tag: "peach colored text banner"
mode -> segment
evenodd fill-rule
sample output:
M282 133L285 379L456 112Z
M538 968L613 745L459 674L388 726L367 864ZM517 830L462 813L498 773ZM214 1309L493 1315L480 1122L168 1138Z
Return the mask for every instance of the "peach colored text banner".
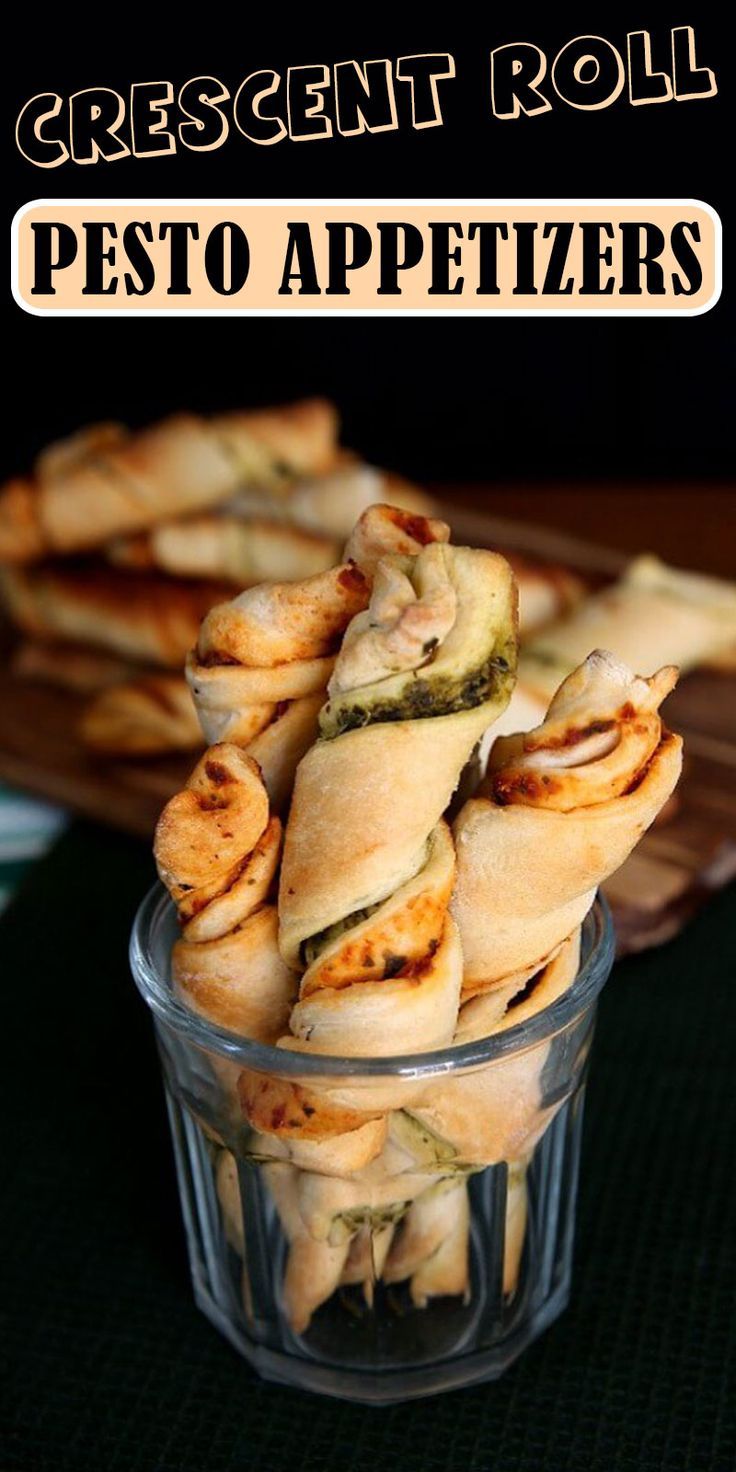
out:
M710 309L720 294L721 228L717 214L699 200L641 201L291 201L33 201L18 212L13 224L13 292L20 307L35 314L188 313L294 314L387 313L426 314L660 313L694 315Z

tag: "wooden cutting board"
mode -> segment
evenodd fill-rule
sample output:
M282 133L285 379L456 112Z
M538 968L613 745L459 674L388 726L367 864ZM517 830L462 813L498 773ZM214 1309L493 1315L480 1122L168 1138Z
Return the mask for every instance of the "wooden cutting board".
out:
M736 875L736 677L704 670L685 676L667 705L668 723L685 736L685 769L677 799L606 888L615 913L621 950L639 949L672 936L707 895ZM162 805L182 785L193 764L193 756L140 761L97 759L85 754L76 734L84 697L5 674L5 697L0 704L0 779L62 804L72 810L149 839ZM596 583L617 577L627 559L616 551L542 528L447 506L442 509L457 541L510 549L574 568Z

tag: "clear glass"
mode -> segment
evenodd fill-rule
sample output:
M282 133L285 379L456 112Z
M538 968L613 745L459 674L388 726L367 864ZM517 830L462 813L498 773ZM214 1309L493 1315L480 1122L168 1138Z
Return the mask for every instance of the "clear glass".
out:
M554 1003L523 1022L483 1040L431 1053L376 1059L321 1057L256 1044L212 1025L183 1005L172 990L169 955L178 931L174 907L158 885L141 905L132 934L131 963L137 986L155 1016L195 1297L199 1306L262 1376L270 1380L364 1403L389 1404L497 1377L563 1311L569 1296L585 1079L598 997L613 961L613 930L607 906L599 899L584 924L580 968L574 984ZM414 1125L422 1110L449 1082L476 1090L493 1163L469 1171L434 1161L417 1196L399 1173L390 1201L377 1208L358 1175L300 1169L259 1155L239 1105L238 1082L243 1070L322 1091L354 1107L376 1108L390 1096L395 1124ZM335 1290L304 1324L292 1307L295 1274L310 1292L317 1276L333 1273L338 1262ZM466 1272L462 1292L443 1273L441 1254L464 1234ZM445 1244L433 1221L444 1214L449 1225ZM411 1257L408 1234L425 1245ZM402 1280L401 1257L415 1269Z

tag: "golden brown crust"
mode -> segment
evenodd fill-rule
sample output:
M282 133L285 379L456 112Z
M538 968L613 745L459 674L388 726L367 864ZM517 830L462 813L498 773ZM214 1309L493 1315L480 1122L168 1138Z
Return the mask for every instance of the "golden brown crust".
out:
M0 594L13 621L26 633L44 639L86 643L140 663L179 668L196 638L202 618L223 596L222 584L178 583L160 576L131 576L92 564L65 567L46 565L30 568L0 568Z
M45 541L38 516L38 499L36 487L31 481L18 478L10 481L0 490L0 562L20 564L37 559L44 555Z
M124 681L99 692L83 711L79 728L83 743L90 750L102 755L137 756L159 755L171 752L195 750L203 744L201 731L190 691L182 675L151 674L132 681Z
M235 747L224 743L209 749L194 769L185 788L166 805L155 831L154 852L159 874L177 905L183 935L172 950L172 974L175 986L190 1007L213 1022L243 1036L274 1044L287 1024L295 989L293 978L277 952L277 911L268 901L280 854L281 823L269 814L268 798L256 763ZM234 1092L237 1066L221 1059L213 1065L225 1094L227 1108L237 1107Z
M443 521L425 516L385 503L376 503L363 513L352 532L345 547L345 560L355 562L370 578L374 577L380 560L388 556L415 558L423 548L433 542L448 543L450 535L450 526Z
M301 1000L293 1007L289 1025L301 1048L308 1052L351 1057L376 1057L427 1051L449 1045L455 1028L462 981L462 954L455 922L446 914L438 943L432 943L426 955L414 962L407 962L395 975L372 981L360 977L355 984L337 989L321 988Z
M293 978L285 967L279 966L276 939L277 916L274 906L264 905L230 931L209 941L193 941L187 934L175 943L172 953L172 977L178 991L191 1009L239 1036L274 1045L287 1024L294 991Z
M104 549L105 556L112 565L128 571L143 572L152 572L158 567L162 570L156 559L152 534L146 530L126 537L122 536L109 542Z
M159 873L176 903L182 919L189 920L213 900L230 889L237 880L269 821L269 804L257 764L233 746L224 743L207 750L194 769L185 788L170 800L159 817L154 842L154 853Z
M666 670L648 681L640 680L611 656L596 652L562 685L541 728L523 737L506 737L492 755L492 769L478 796L467 801L453 825L457 852L458 874L452 908L463 938L466 993L480 992L523 970L542 966L553 950L585 917L599 884L622 864L672 793L678 779L682 760L682 740L663 730L656 707L672 684L672 671Z
M345 564L297 583L263 584L213 608L203 622L197 643L198 660L206 665L235 664L257 669L318 658L333 653L337 639L355 613L368 606L369 586L364 574L354 564Z
M34 477L40 482L59 476L109 450L123 445L130 437L130 432L120 423L107 421L83 427L62 440L53 442L42 450L36 458L34 466Z
M275 1078L243 1069L240 1075L238 1090L241 1107L246 1118L255 1129L279 1137L321 1140L327 1137L343 1135L357 1129L378 1116L378 1111L360 1111L349 1109L333 1102L328 1095L282 1078Z
M335 991L364 982L382 982L387 976L406 975L419 979L422 963L439 948L455 875L454 845L446 823L442 820L429 838L427 861L417 875L397 890L375 911L324 943L302 977L300 993L302 1001L324 987ZM396 1036L397 1051L404 1045Z
M550 1104L543 1103L541 1081L551 1042L544 1038L538 1044L465 1074L434 1082L414 1112L431 1131L454 1148L458 1160L475 1167L484 1166L504 1160L510 1163L523 1160L547 1127L562 1101ZM580 951L580 933L578 928L565 941L554 960L534 979L534 985L510 997L508 988L500 1007L496 1008L494 992L477 999L462 1007L456 1035L457 1043L462 1044L506 1030L553 1003L569 987L578 971Z
M360 908L384 898L417 873L422 864L426 838L447 807L462 769L489 720L485 706L453 715L424 720L387 722L348 732L333 741L320 741L307 752L298 769L285 847L280 890L281 947L288 964L298 966L301 942Z

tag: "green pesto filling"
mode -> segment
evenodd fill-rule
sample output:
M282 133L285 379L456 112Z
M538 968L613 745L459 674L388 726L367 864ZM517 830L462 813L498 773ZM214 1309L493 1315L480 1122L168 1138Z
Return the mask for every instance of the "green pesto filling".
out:
M329 1242L334 1246L352 1238L363 1226L368 1226L372 1232L378 1232L401 1221L411 1202L404 1200L373 1208L367 1205L357 1207L335 1215L329 1233Z
M392 1118L391 1130L394 1138L413 1158L416 1164L423 1169L440 1168L453 1170L452 1162L457 1156L457 1151L451 1143L443 1140L409 1111L401 1110L395 1112Z
M444 716L475 708L491 699L502 697L512 681L515 665L514 640L508 640L502 654L492 654L472 675L432 678L430 666L426 675L419 672L409 681L401 700L385 702L376 701L366 705L348 703L349 695L338 705L327 703L320 716L321 737L328 740L347 731L376 723Z
M301 951L302 964L306 967L310 967L324 949L330 944L341 937L344 933L358 925L375 913L385 901L382 900L364 908L353 912L302 942Z

